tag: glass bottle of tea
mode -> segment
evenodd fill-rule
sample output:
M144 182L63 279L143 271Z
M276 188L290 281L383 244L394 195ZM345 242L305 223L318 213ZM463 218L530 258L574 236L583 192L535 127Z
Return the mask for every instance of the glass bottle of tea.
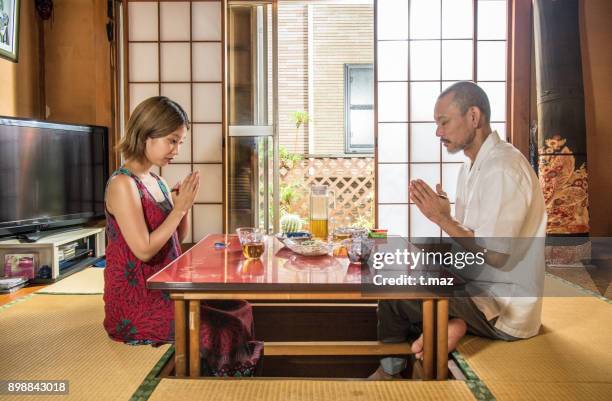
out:
M335 208L335 197L333 191L330 191L328 185L312 185L310 193L310 230L313 237L324 240L328 240L329 228L329 215L330 203L332 209Z

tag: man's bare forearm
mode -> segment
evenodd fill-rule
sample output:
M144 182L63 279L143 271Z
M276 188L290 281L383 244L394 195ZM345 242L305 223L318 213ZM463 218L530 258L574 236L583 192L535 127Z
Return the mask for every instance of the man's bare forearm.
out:
M468 228L462 225L456 220L451 217L453 216L447 216L437 223L444 232L445 232L451 237L461 243L461 238L474 238L474 232Z
M445 232L465 249L474 253L482 252L485 250L475 242L475 232L461 224L450 216L447 217L442 219L438 224L443 231ZM500 267L504 266L508 259L509 255L502 253L491 251L489 250L485 256L486 263L494 267Z

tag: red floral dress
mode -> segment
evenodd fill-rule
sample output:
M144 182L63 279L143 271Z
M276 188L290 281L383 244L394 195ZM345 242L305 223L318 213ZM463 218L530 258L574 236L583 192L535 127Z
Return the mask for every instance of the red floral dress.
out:
M107 225L106 230L107 238L104 298L105 310L104 328L112 339L132 344L150 344L156 346L174 341L174 305L167 292L146 289L146 280L178 257L181 253L176 231L169 240L149 262L143 262L134 255L128 246L113 215L106 211ZM262 343L253 340L253 321L251 305L245 301L201 302L201 341L200 350L202 359L203 373L218 376L251 376L261 354ZM111 175L126 174L135 180L140 195L146 223L151 233L162 224L172 209L168 192L163 182L154 174L166 199L162 202L157 202L142 182L128 170L122 167Z

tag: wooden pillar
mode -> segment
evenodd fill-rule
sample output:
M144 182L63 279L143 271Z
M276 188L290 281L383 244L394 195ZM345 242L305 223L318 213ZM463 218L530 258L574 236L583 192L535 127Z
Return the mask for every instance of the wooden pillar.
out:
M200 304L200 300L190 300L189 303L189 365L190 377L200 377Z
M433 380L435 375L434 373L435 369L434 362L434 331L435 327L434 308L434 299L427 299L422 302L423 328L423 360L424 380Z
M531 120L531 63L532 41L532 0L510 0L508 4L509 20L507 50L508 67L507 71L508 87L507 128L508 136L512 144L520 150L525 157L529 156L529 144Z
M437 380L446 380L448 373L448 321L449 299L438 299L436 302L436 376Z
M186 375L187 367L187 360L186 355L187 349L186 338L185 309L186 301L178 298L175 302L175 375L178 377L183 377Z

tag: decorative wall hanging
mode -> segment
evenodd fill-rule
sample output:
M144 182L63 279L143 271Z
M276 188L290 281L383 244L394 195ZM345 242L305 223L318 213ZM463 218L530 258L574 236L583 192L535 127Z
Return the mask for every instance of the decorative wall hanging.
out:
M0 0L0 56L15 62L17 62L18 58L19 9L19 0Z

